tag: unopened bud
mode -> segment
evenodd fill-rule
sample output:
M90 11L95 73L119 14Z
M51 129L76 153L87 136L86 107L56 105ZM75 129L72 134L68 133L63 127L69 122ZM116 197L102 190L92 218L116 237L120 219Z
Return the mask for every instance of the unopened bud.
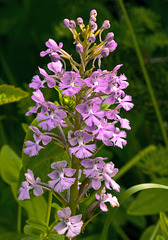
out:
M101 56L103 57L107 57L109 54L109 49L105 47L105 49L104 47L101 51Z
M83 19L80 17L77 18L77 23L78 25L82 25L83 23Z
M87 38L89 39L87 39L89 43L94 43L96 39L95 35L93 34L92 34Z
M91 21L89 21L89 27L92 31L96 31L97 29L97 24L95 22Z
M110 28L110 24L109 20L105 20L103 23L101 28L104 29L109 29Z
M76 46L76 50L78 53L82 53L83 51L83 46L81 44L77 44Z
M114 33L113 32L109 32L106 36L105 40L108 42L112 41L114 38Z
M69 28L69 20L68 19L64 19L63 22L63 27L68 28Z
M95 16L91 16L90 19L90 21L96 22L96 17Z
M97 16L97 12L94 8L92 11L91 9L90 16L90 17L94 16L95 18Z
M76 28L76 24L75 21L71 20L69 22L69 28L75 29Z

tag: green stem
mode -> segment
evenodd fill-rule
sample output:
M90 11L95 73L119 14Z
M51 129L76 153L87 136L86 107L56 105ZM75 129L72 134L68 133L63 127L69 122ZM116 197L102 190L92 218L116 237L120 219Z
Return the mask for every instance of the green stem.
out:
M63 205L67 207L68 205L68 204L67 200L62 197L62 195L57 192L56 192L52 189L50 189L52 193Z
M153 235L151 235L149 240L154 240L157 233L159 229L160 224L160 220L159 219L154 230L152 234Z
M103 212L101 211L98 212L98 213L94 215L88 220L83 224L82 229L83 231L85 229L86 225L96 217L101 213Z
M147 85L154 108L156 114L160 127L162 135L164 141L166 146L168 147L168 143L167 134L164 125L161 113L158 106L157 101L155 96L154 91L152 87L150 79L144 63L142 55L137 41L133 28L127 12L123 2L123 0L119 0L119 3L124 15L126 21L132 37L133 42L138 58L143 74Z
M20 204L18 204L18 210L17 223L17 232L20 233L21 233L21 218L22 212L22 208Z
M50 218L51 211L52 197L52 193L53 192L49 191L48 196L48 201L47 212L45 221L48 227Z
M113 223L112 224L115 228L116 230L123 240L130 240L126 234L122 229L122 228L118 226Z
M73 177L76 179L74 184L71 186L70 193L70 204L69 204L71 209L72 215L72 216L76 214L76 211L77 201L76 201L78 197L78 182L79 166L79 159L73 156L72 159L72 168L75 169L76 169L76 171Z

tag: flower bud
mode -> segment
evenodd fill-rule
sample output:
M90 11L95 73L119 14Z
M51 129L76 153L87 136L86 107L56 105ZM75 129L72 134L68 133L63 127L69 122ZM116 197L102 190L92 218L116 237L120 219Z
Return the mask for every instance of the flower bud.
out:
M69 28L69 20L68 19L64 19L63 22L63 27L68 28Z
M75 21L71 20L69 22L69 28L75 29L76 28L76 24Z
M94 43L96 39L95 35L93 34L92 34L88 37L87 41L90 43Z
M107 57L109 54L109 49L106 47L102 49L101 52L101 56L103 57Z
M77 23L78 25L82 25L83 23L83 19L80 17L77 18Z
M113 40L111 41L106 44L106 48L110 49L109 50L109 52L113 52L116 48L117 47L117 43Z
M104 29L109 29L110 28L110 24L109 20L105 20L103 23L101 28Z
M76 46L76 50L78 53L82 53L83 51L83 46L81 44L77 44Z
M91 21L89 21L89 27L92 31L96 31L97 29L97 24L95 22Z
M95 16L91 16L90 19L90 21L96 22L96 20L97 20Z
M109 32L106 36L105 40L108 42L112 41L114 38L114 33L113 32Z
M97 12L94 8L93 10L91 10L90 14L90 18L92 16L96 17L97 16Z

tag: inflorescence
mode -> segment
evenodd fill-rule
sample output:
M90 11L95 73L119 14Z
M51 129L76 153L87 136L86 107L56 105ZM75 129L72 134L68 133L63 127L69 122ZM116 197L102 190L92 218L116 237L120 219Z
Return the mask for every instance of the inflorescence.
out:
M91 10L89 24L85 26L82 18L78 17L76 22L72 20L64 19L63 26L72 32L76 47L76 51L79 55L80 63L76 62L63 48L63 43L58 44L50 38L46 43L47 50L41 52L39 56L43 57L49 55L51 61L47 66L52 74L48 74L45 70L39 67L39 71L43 80L38 75L34 76L29 86L35 90L32 97L36 104L26 115L37 113L37 117L38 125L41 130L34 126L29 126L33 133L34 142L30 141L25 142L24 153L33 156L37 155L48 144L52 141L58 142L59 146L64 148L68 156L68 160L53 162L50 167L55 170L47 175L52 179L47 183L41 182L40 178L35 179L32 171L28 169L28 173L25 173L26 178L19 190L20 193L18 199L22 200L30 198L29 191L33 188L33 193L37 196L43 195L43 188L54 192L64 207L63 209L58 211L58 217L62 219L54 228L58 234L65 234L70 239L79 234L81 231L83 223L99 206L102 211L109 211L105 203L109 202L112 207L119 206L117 198L110 193L106 193L106 189L120 191L120 187L113 179L118 171L113 162L106 162L107 158L99 157L95 156L100 148L100 142L107 146L116 146L122 148L126 145L126 133L123 129L131 130L129 121L119 115L122 108L128 111L133 107L132 97L125 94L124 90L129 84L125 75L123 74L118 75L118 71L123 64L118 65L111 71L101 70L101 60L116 49L117 44L114 40L114 36L113 32L109 32L103 41L101 36L103 31L110 28L110 22L106 19L98 30L96 20L97 14L96 10ZM76 216L76 209L80 207L79 203L81 198L87 195L89 189L99 190L105 184L101 191L95 195L95 202L88 208L84 217L81 214ZM48 87L56 89L60 94L60 102L54 102L46 101L40 89ZM66 60L70 61L71 71L67 71ZM67 190L66 198L60 194ZM80 178L85 175L85 179L80 183ZM52 129L57 129L59 134L54 133ZM96 70L96 60L98 64L98 68Z

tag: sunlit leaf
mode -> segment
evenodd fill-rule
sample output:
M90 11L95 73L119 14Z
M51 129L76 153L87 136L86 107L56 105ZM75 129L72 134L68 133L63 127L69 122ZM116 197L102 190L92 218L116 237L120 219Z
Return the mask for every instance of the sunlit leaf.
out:
M127 198L128 196L133 194L138 191L143 190L138 196L131 204L128 209L127 213L133 215L149 215L156 214L162 211L168 211L168 205L166 204L168 197L168 186L164 185L163 184L168 184L168 179L166 178L164 179L158 179L157 182L162 184L151 183L149 184L143 184L137 185L125 191L126 192L122 195ZM123 198L121 196L121 198L123 202Z
M13 86L5 84L1 85L0 86L0 105L1 105L5 104L19 101L19 100L24 98L28 96L29 94L29 93L19 88L16 88Z

